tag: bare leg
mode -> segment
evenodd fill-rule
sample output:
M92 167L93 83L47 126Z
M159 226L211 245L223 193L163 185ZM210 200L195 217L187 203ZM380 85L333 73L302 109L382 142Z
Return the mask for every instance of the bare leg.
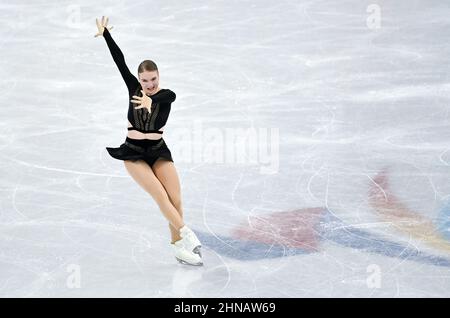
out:
M153 170L156 176L161 183L164 187L166 191L173 206L174 206L181 218L183 218L183 213L182 209L181 196L180 184L177 172L173 162L165 160L157 160L153 166ZM169 223L169 227L171 232L172 243L181 239L179 232L173 225Z
M150 194L158 205L161 211L173 228L177 231L184 226L184 222L177 210L171 202L166 191L163 186L147 163L142 160L133 161L125 160L125 166L128 172L132 177L146 192Z

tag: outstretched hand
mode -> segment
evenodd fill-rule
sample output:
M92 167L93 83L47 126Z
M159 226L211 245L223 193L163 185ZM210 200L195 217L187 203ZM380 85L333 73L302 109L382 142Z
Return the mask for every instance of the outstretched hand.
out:
M151 113L151 111L152 99L148 96L145 94L143 90L141 90L143 96L141 97L133 95L133 100L132 98L131 102L139 105L140 106L136 106L135 109L147 108L148 112Z
M98 30L98 32L94 37L102 36L105 29L106 27L109 31L110 30L113 28L112 26L110 27L107 26L109 19L108 17L102 16L101 24L96 17L96 23Z

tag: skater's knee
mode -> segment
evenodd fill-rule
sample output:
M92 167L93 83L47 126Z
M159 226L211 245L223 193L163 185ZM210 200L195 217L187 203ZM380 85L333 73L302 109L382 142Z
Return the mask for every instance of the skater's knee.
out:
M179 211L181 211L182 203L181 204L181 199L182 198L178 197L175 198L172 197L170 198L171 202L175 208Z
M164 191L159 191L152 193L153 200L160 206L158 207L163 207L170 203L169 198L166 192Z

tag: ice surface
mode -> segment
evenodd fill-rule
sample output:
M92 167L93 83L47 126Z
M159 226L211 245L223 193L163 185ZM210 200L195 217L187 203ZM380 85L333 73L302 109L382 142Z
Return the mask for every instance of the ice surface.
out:
M334 1L95 1L1 1L0 6L0 103L0 297L450 297L450 216L449 7L445 1ZM102 37L95 38L95 18L109 15L113 37L124 52L129 67L136 75L139 62L151 58L159 65L162 87L172 89L177 95L164 135L179 173L186 221L202 238L205 267L193 268L177 264L170 250L168 225L152 199L128 175L122 162L110 157L104 147L121 145L126 135L127 92Z

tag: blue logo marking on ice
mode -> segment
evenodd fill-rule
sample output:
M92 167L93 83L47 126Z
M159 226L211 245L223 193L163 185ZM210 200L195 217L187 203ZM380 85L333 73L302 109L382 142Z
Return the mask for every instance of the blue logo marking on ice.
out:
M449 198L446 202L445 200L443 207L441 208L438 216L435 223L438 230L445 238L445 239L450 241L450 200Z
M211 249L224 256L240 260L248 261L314 253L321 250L321 243L328 241L346 247L380 255L439 266L450 267L450 260L444 257L432 255L400 243L391 241L381 236L345 223L326 208L321 208L319 214L316 207L315 215L321 216L311 223L311 209L304 209L288 212L280 212L272 214L260 223L253 222L251 226L242 224L231 236L219 235L195 231L205 247ZM296 231L307 231L305 224L312 229L313 235L304 236L299 239L291 239ZM283 221L286 213L297 216L287 222ZM261 226L264 223L267 227Z

